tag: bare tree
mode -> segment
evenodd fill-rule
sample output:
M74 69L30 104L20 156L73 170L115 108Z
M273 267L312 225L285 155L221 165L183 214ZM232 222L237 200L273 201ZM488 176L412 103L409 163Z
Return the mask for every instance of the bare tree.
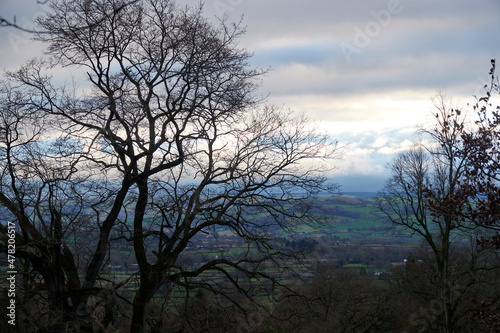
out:
M26 98L21 104L29 106L57 125L57 132L79 148L66 179L83 182L105 177L103 194L116 193L94 201L107 206L105 211L95 208L97 238L86 265L81 289L85 291L82 304L86 305L108 255L113 232L132 243L140 274L139 284L132 302L131 332L142 332L145 328L146 310L156 292L165 284L176 284L188 289L203 288L217 292L229 300L235 300L225 289L230 284L240 293L252 297L255 279L276 280L266 269L266 262L279 264L282 257L290 256L273 238L273 232L279 229L292 232L295 224L318 220L311 197L319 191L329 189L324 172L329 168L324 161L337 155L337 148L307 125L307 119L271 107L259 108L260 99L255 96L259 76L264 72L248 67L249 54L237 47L237 41L243 30L238 26L222 22L216 27L202 17L201 9L180 9L170 0L149 0L131 4L120 0L81 1L55 1L51 3L52 12L37 21L46 33L38 34L37 38L47 43L52 62L34 61L8 77L21 87ZM182 254L197 235L207 233L216 236L222 229L244 240L247 245L246 255L240 258L225 257L209 258L198 267L185 267L180 262ZM50 78L47 72L68 66L84 72L87 81L71 89ZM218 285L206 277L208 272L222 276L227 282Z
M391 173L380 201L380 208L391 222L400 227L406 232L420 236L431 249L433 264L427 268L434 272L439 289L438 300L443 311L436 315L444 316L440 324L444 332L453 332L457 330L461 316L459 309L468 288L478 282L481 274L474 274L481 270L485 262L479 260L478 256L488 254L476 252L475 240L477 223L466 213L474 203L475 197L468 186L464 186L470 155L465 151L461 133L468 128L466 114L460 110L451 107L449 102L440 94L435 101L436 112L435 117L435 125L429 129L422 129L423 133L431 143L427 145L418 145L396 158L389 166ZM468 246L469 250L467 259L469 264L463 272L463 265L457 265L453 255L464 246ZM466 282L460 279L464 276L470 276Z
M127 193L111 181L98 164L88 162L88 154L92 150L70 132L65 132L57 118L41 110L39 105L32 102L37 98L26 90L3 82L0 91L2 98L1 102L0 147L1 160L0 195L2 230L2 252L8 253L8 223L16 226L15 255L22 278L23 296L28 311L38 303L45 313L44 305L48 305L49 319L45 322L43 313L27 315L27 321L32 320L35 326L48 326L58 330L70 321L78 326L81 319L88 319L87 302L91 295L97 295L101 290L96 282L109 245L108 237L101 216L105 214L116 223L125 196L119 193ZM93 247L101 237L105 243L103 247ZM37 275L42 277L40 284Z
M187 161L181 166L170 169L163 179L152 181L150 204L154 207L148 211L156 217L148 227L141 230L134 229L130 237L141 237L141 243L152 246L149 250L143 249L136 255L139 263L145 265L151 273L146 284L152 294L165 282L179 284L189 289L198 288L214 289L214 285L199 276L220 275L240 292L252 296L252 285L244 282L256 278L277 278L266 273L265 264L281 264L283 259L291 256L283 250L276 239L276 232L279 228L292 233L296 225L320 220L313 213L314 203L309 199L321 189L328 190L323 184L326 179L320 173L322 166L302 169L299 163L307 159L322 157L329 153L323 137L314 134L304 128L303 120L298 120L271 109L265 109L264 112L255 113L247 119L243 118L229 128L215 128L206 138L197 140L196 158ZM240 258L233 258L223 253L195 268L189 268L174 264L195 236L203 232L208 232L216 238L219 231L228 231L245 241L247 255ZM234 297L219 287L218 292L231 301ZM194 171L196 178L188 183L184 180ZM235 271L243 272L243 281L234 276ZM141 271L141 280L146 278Z

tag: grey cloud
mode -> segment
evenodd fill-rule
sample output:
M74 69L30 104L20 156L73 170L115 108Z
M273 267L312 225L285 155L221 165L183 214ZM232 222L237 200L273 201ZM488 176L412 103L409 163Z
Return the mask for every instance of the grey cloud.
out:
M489 60L500 55L500 40L498 15L500 11L500 5L494 1L485 1L480 4L467 1L418 1L400 0L401 13L393 15L387 26L379 26L380 31L364 45L356 44L356 33L365 29L370 22L376 22L375 13L386 10L390 1L359 1L346 3L338 1L296 1L292 2L278 1L267 2L259 1L243 1L233 12L245 13L245 22L250 28L245 40L255 53L254 63L259 66L272 66L276 72L270 74L269 80L266 84L266 90L278 95L303 93L334 94L356 91L361 92L371 92L403 88L441 90L464 93L477 86L477 78L489 69ZM289 82L292 77L282 75L287 73L289 68L297 64L309 67L311 71L307 77L298 75L294 77L297 82ZM348 61L341 47L342 43L351 45L357 49Z

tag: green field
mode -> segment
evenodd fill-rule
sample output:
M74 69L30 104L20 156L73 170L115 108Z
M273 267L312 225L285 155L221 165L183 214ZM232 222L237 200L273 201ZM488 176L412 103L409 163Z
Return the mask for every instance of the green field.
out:
M322 223L295 226L293 234L276 231L277 241L284 244L280 245L293 250L306 251L305 266L290 262L285 264L290 269L296 269L306 273L310 272L318 265L327 265L352 269L358 269L371 274L382 271L387 271L395 264L402 262L411 251L418 245L418 241L406 235L398 233L383 217L381 213L377 211L377 203L375 199L359 199L347 197L327 197L315 199L323 209L319 213L324 218ZM197 239L194 245L186 249L178 263L185 269L193 269L210 260L218 258L224 258L234 260L253 253L256 249L250 248L228 229L220 228L216 230L217 237L209 236L204 236ZM124 279L133 274L134 256L132 251L125 243L123 248L115 248L110 259L111 266L106 273L106 278L119 280ZM216 283L222 282L223 278L220 272L208 271L199 276L200 279L206 279ZM270 266L264 269L271 275L280 276L281 272ZM228 268L228 272L235 273L233 268Z

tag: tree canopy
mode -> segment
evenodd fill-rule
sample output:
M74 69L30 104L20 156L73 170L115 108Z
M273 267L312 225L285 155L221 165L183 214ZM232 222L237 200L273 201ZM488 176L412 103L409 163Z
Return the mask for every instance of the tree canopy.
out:
M203 17L201 8L180 8L171 0L149 0L131 3L118 0L83 1L51 1L51 12L37 20L40 30L35 39L46 42L48 58L37 59L6 75L2 87L2 177L0 201L8 212L4 219L18 220L18 252L23 263L32 269L31 282L39 273L46 288L54 330L72 324L74 329L91 330L93 304L105 304L101 326L106 327L114 318L116 309L115 294L128 302L132 312L130 331L144 331L150 300L164 286L177 285L188 290L204 288L223 296L237 306L236 293L252 298L255 279L277 280L263 269L264 263L282 265L281 258L293 256L276 242L270 230L292 231L298 221L317 220L310 198L317 192L335 188L328 184L324 172L329 168L327 160L337 156L338 150L325 135L317 134L302 116L264 104L256 92L262 71L251 67L248 62L250 54L236 45L244 30L238 25L221 21L217 26ZM229 232L247 243L247 255L240 258L226 257L209 258L196 267L181 265L182 254L198 235L207 234L217 237L219 229ZM110 281L102 277L103 269L116 249L115 244L123 241L130 243L138 267L137 272L119 281ZM139 281L130 301L119 290L135 279ZM220 274L226 282L218 284L203 277L208 271ZM72 83L62 74L70 69L75 75ZM43 303L43 295L29 289L36 299Z

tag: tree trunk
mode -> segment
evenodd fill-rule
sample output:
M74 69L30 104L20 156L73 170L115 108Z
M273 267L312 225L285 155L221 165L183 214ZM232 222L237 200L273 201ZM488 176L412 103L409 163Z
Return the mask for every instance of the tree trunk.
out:
M151 265L149 264L144 243L143 224L146 208L148 201L148 184L146 179L139 179L137 183L139 194L135 209L134 224L134 236L133 241L135 254L140 272L140 281L139 288L135 295L132 306L133 310L131 326L131 333L135 333L144 332L147 309L151 299L158 288L159 277L154 273Z
M131 324L130 333L140 333L144 332L146 322L147 314L147 310L150 302L158 288L156 283L153 282L153 278L151 273L147 274L141 274L141 280L139 288L135 294L132 306L133 311Z

